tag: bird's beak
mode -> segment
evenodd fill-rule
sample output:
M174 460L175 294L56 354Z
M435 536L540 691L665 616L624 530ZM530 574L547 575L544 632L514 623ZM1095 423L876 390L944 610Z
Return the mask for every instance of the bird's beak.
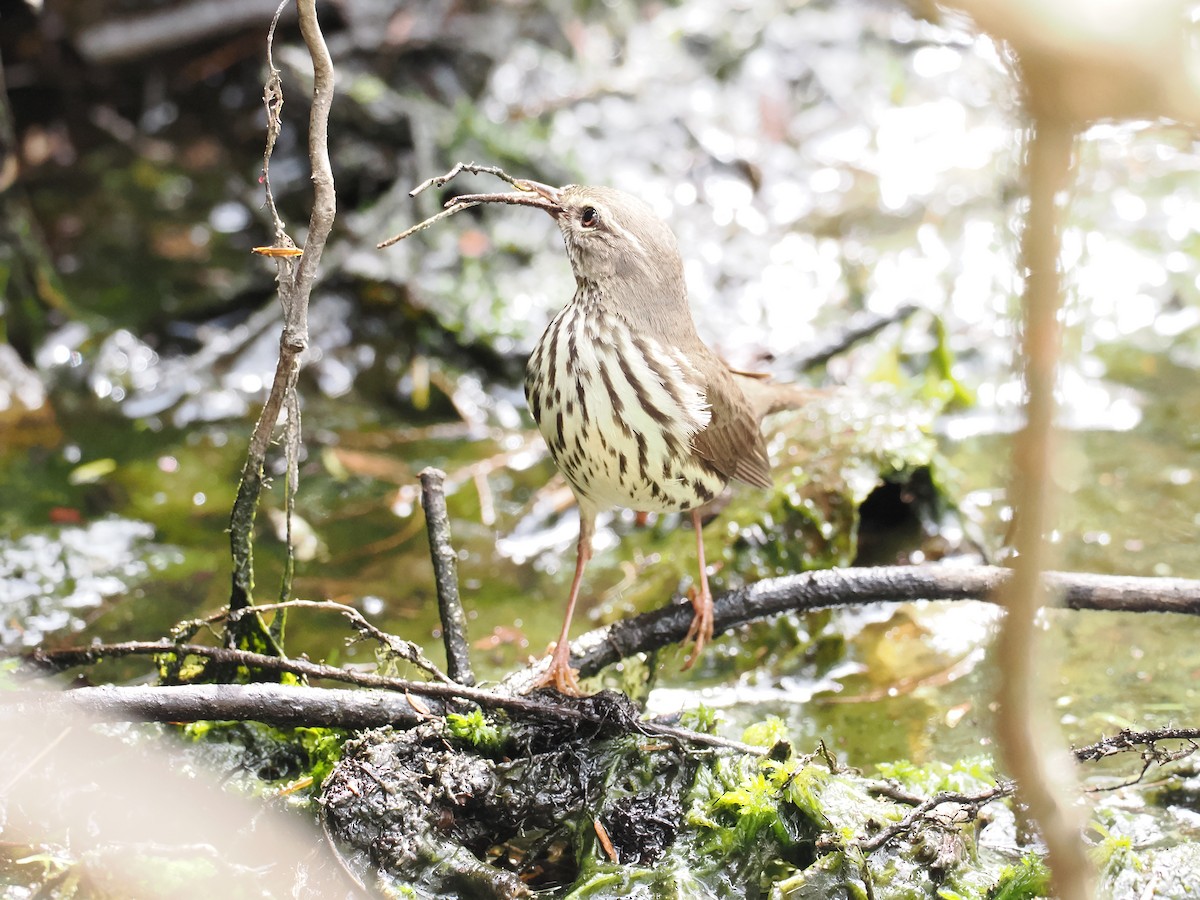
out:
M560 206L561 198L561 193L560 189L542 183L529 180L520 180L519 183L524 189L534 191L543 198L556 206Z
M513 192L459 195L446 202L447 208L469 204L474 205L484 203L501 203L513 205L524 205L543 209L556 219L563 210L561 204L561 191L557 188L534 181L520 179L516 183L520 190Z

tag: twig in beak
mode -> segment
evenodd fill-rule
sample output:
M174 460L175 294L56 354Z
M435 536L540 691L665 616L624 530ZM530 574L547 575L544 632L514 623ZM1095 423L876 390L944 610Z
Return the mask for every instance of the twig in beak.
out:
M383 249L427 228L436 222L464 209L485 203L500 203L538 207L556 217L560 211L558 203L558 189L538 182L514 178L498 167L459 162L445 174L427 179L408 193L413 197L432 187L442 187L463 171L475 174L490 174L516 187L517 192L467 195L460 195L447 201L445 209L400 233L377 244L377 249Z
M384 249L414 234L427 228L436 222L460 211L480 204L477 202L467 202L453 205L396 235L377 244L377 249Z
M512 205L524 205L539 208L556 215L560 208L557 203L539 192L535 192L531 189L517 192L509 192L461 195L450 199L445 203L448 210L460 205L476 205L482 203L500 203Z
M433 186L442 187L462 172L466 171L472 174L487 174L495 176L521 190L527 190L528 188L523 187L520 180L509 175L503 170L496 166L485 166L472 163L465 163L459 162L443 175L430 178L409 192L409 197L414 197Z

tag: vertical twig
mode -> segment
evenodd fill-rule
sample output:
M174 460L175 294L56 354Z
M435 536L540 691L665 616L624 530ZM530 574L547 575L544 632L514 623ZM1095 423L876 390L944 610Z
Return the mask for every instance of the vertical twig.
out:
M465 617L458 590L457 557L451 542L450 528L444 493L445 472L429 466L419 474L422 490L422 503L425 514L435 578L444 643L447 657L447 672L452 680L460 684L471 686L476 683L470 662Z
M292 292L295 298L304 300L287 310L284 340L288 339L290 333L298 351L307 348L308 334L307 318L308 301L325 245L336 215L336 199L332 169L328 149L328 119L334 93L335 75L331 59L316 17L315 0L297 0L300 28L314 66L314 83L309 125L309 154L314 193L308 236L295 274Z
M290 0L281 0L269 28L266 44L268 79L265 85L263 98L267 119L267 134L264 149L262 173L262 182L264 186L266 203L275 228L275 246L295 246L286 232L282 220L278 212L270 182L269 166L276 142L281 131L281 112L284 100L282 86L281 73L274 64L273 51L274 36L281 16Z
M279 360L271 389L249 442L247 456L231 516L231 552L233 565L230 608L235 611L253 604L252 534L256 512L263 485L265 460L274 427L283 408L289 411L284 439L288 463L287 504L290 557L290 522L298 480L296 469L300 443L299 403L295 393L301 355L308 346L308 307L315 276L336 212L335 190L328 150L328 118L334 91L334 68L317 21L314 0L297 0L300 29L314 66L314 81L308 140L314 195L307 239L298 263L289 257L277 258L279 296L284 315ZM267 201L275 226L277 246L294 246L277 213L268 178L269 161L280 128L279 111L283 103L281 81L270 56L277 14L268 37L269 78L263 95L269 120L263 172ZM282 634L282 621L277 620L269 634L257 616L234 620L248 625L230 625L225 639L229 645L240 643L282 653L277 637ZM290 560L280 590L285 599L290 592Z
M1082 819L1072 805L1078 795L1072 763L1039 686L1039 634L1034 620L1045 599L1040 575L1045 567L1045 532L1051 520L1052 498L1051 470L1054 454L1054 389L1061 336L1059 322L1061 291L1058 264L1060 237L1057 195L1068 187L1074 130L1071 123L1049 115L1037 115L1027 150L1026 168L1030 207L1022 242L1022 260L1025 271L1023 355L1027 396L1025 425L1013 440L1013 474L1016 558L1011 579L999 593L1007 612L997 642L997 660L1000 670L998 734L1006 764L1045 842L1056 896L1064 900L1083 900L1090 896L1091 870L1081 838Z
M292 389L288 391L285 405L287 418L285 428L286 475L284 488L285 504L285 555L284 568L280 581L279 602L286 602L291 599L291 591L295 570L295 546L293 538L293 519L295 512L295 499L298 489L298 474L301 428L301 415L299 401L293 384ZM286 609L281 609L273 619L270 628L271 637L282 647L286 622Z

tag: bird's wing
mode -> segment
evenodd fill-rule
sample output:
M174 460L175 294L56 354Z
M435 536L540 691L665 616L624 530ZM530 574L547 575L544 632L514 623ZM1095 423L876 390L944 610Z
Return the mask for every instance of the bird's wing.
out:
M754 415L748 402L725 367L721 365L707 382L706 397L711 409L711 420L707 426L692 437L692 446L697 455L708 462L725 477L739 480L758 487L767 488L772 486L770 465L758 420Z

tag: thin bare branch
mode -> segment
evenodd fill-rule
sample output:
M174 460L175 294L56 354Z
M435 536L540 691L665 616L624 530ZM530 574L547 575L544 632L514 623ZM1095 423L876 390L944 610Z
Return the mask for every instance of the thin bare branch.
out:
M417 709L404 694L392 691L314 688L258 683L151 686L145 685L124 686L106 685L85 687L69 691L7 692L0 701L0 713L54 715L69 711L108 721L134 721L185 722L209 720L236 721L256 721L281 727L321 726L358 730L389 725L411 727L426 719L426 713Z
M941 792L923 801L899 821L888 826L870 837L858 838L853 842L864 853L869 854L901 836L911 836L915 828L924 820L935 824L956 826L962 821L970 821L977 817L980 809L986 804L1014 793L1014 786L1010 783L1002 783L975 794L966 794L958 792ZM950 810L939 810L944 805L950 805Z
M452 679L425 656L418 645L381 630L370 622L357 610L347 605L331 601L291 600L277 603L258 604L252 609L262 612L289 609L306 609L332 611L345 616L362 637L373 639L379 643L389 655L408 661L440 682L451 683ZM247 608L230 613L225 612L209 617L208 621L218 621L224 618L235 620L251 611Z
M266 41L268 76L264 89L263 99L267 118L267 132L263 156L262 177L266 201L275 230L275 246L287 250L295 247L294 243L286 233L284 225L278 212L270 182L269 166L273 151L282 127L281 112L284 100L281 75L273 60L273 43L278 21L291 0L281 0L270 25ZM278 271L282 272L286 269L281 266Z
M822 346L807 352L795 358L789 356L786 361L795 371L810 371L826 364L833 358L862 343L893 324L904 321L922 309L914 304L904 304L887 315L867 313L850 321L843 330Z
M290 553L291 512L298 483L297 462L301 438L298 400L295 395L302 354L308 345L308 306L319 263L336 214L336 198L328 150L328 119L334 91L333 65L317 20L314 0L297 0L300 29L314 67L314 82L308 141L314 198L302 257L277 257L279 296L284 315L279 359L270 391L251 436L236 499L231 513L230 536L233 570L231 580L230 609L235 611L253 605L253 526L264 483L265 459L281 410L289 410L285 439L288 464L287 487L288 532ZM264 159L264 181L276 228L276 245L295 246L283 231L267 181L268 163L278 135L282 88L271 55L274 21L268 37L269 78L264 94L268 115L268 133ZM253 627L242 625L227 637L228 644L245 643L283 656L280 642L284 621L282 614L268 631L260 618L255 617ZM290 593L290 563L279 590L284 598Z
M484 203L490 203L529 206L546 210L553 210L557 209L554 203L541 195L535 192L530 188L522 188L516 192L502 192L458 195L447 200L445 205L449 210L461 205L474 205Z

